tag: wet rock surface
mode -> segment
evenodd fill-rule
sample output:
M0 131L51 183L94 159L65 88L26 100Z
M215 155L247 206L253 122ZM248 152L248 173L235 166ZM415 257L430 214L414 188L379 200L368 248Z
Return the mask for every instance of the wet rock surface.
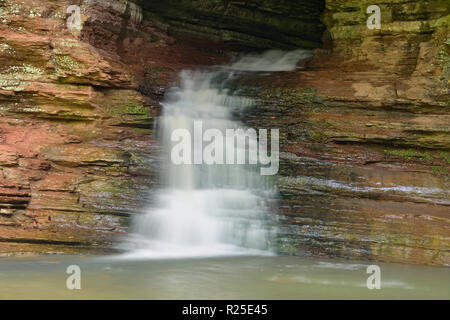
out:
M138 93L138 81L135 76L119 58L115 48L98 48L84 39L83 33L66 29L66 12L69 2L1 1L0 48L0 191L0 251L7 253L14 251L41 251L75 252L109 248L113 238L127 230L130 215L140 210L154 181L154 169L152 161L146 160L153 146L150 141L155 102ZM82 19L89 22L108 20L118 22L119 29L113 31L125 34L133 30L138 20L112 14L116 8L106 8L100 16L96 16L97 2L84 6Z
M114 240L128 232L131 215L142 212L148 201L151 188L157 183L156 160L158 145L152 138L154 118L159 114L159 102L165 89L181 69L207 64L219 64L228 59L225 55L199 51L196 45L177 44L165 31L151 22L142 21L142 11L135 3L127 1L20 1L0 0L0 253L9 255L30 252L95 252L110 251ZM68 30L66 9L72 4L80 7L82 30Z
M299 46L307 41L311 47L319 46L323 28L315 16L304 20L306 27L293 34L287 31L303 21L279 26L282 17L292 4L267 2L262 6L234 1L224 7L223 2L179 1L180 11L170 12L157 1L79 1L83 26L82 31L70 31L66 27L68 1L16 1L2 0L0 4L0 252L78 252L110 250L113 241L127 232L131 216L142 211L157 180L156 161L158 146L152 137L153 123L159 112L159 102L180 69L220 64L230 60L229 44L262 48ZM326 1L322 17L325 26L324 49L316 49L302 70L272 74L254 73L238 80L233 90L256 101L254 107L235 115L253 128L280 128L281 164L278 182L280 200L274 207L282 225L279 247L282 253L331 256L436 265L450 265L449 167L450 151L448 80L449 76L448 3L439 0L414 3L407 1L382 1L382 30L367 30L366 1ZM184 27L191 35L211 37L222 42L171 36ZM305 5L315 13L321 4L306 3L290 13L294 20ZM231 33L219 31L229 23L237 27ZM254 32L262 29L270 31L268 37ZM172 19L182 11L183 19ZM269 36L286 35L275 40Z
M284 251L299 254L365 258L389 261L437 265L449 265L449 226L449 123L448 26L448 5L440 1L429 1L428 5L414 4L407 1L385 1L381 4L382 14L382 30L370 30L365 26L367 2L353 1L328 1L322 20L326 23L329 49L314 50L314 58L306 62L303 70L275 75L255 75L235 84L241 94L252 96L259 102L245 114L245 122L254 127L280 128L281 162L278 184L281 198L279 203L285 237L280 240Z
M265 49L270 47L288 49L301 47L310 48L320 47L321 36L325 28L319 20L325 3L321 0L309 1L263 1L259 0L247 1L204 0L184 1L143 0L138 2L148 11L149 18L157 20L162 24L167 25L168 31L173 34L191 35L224 41L230 45L235 45L244 47Z
M274 211L278 212L282 231L279 246L281 252L291 254L363 258L387 261L439 265L449 265L449 215L450 195L448 149L433 149L432 145L427 149L409 145L405 147L395 139L372 140L368 139L354 139L335 141L332 137L340 127L345 130L347 135L361 134L360 130L351 126L358 121L350 112L342 117L343 122L324 130L324 122L316 120L319 115L327 115L340 107L327 108L326 102L317 100L302 88L285 90L277 93L278 83L257 88L253 87L240 92L252 92L252 97L258 102L243 115L244 123L255 128L280 128L280 171L277 182L280 193L279 202L274 205ZM385 130L384 135L398 138L398 131ZM291 76L296 79L302 73L310 72L307 68ZM284 82L290 75L285 72L282 76ZM341 109L345 110L347 102L343 101ZM260 81L269 75L258 75ZM247 84L251 79L244 80ZM371 118L376 118L377 112Z

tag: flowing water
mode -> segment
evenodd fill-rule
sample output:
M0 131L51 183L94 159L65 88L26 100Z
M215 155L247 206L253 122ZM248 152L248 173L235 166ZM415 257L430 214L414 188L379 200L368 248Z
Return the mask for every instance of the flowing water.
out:
M272 240L277 227L266 208L266 202L276 198L276 191L271 187L270 180L260 175L258 166L238 165L174 165L170 160L170 151L173 146L170 136L174 129L184 128L193 134L195 121L201 121L203 129L214 128L221 131L242 126L232 118L233 112L249 106L253 102L227 91L227 84L242 72L264 72L292 70L299 59L310 54L301 50L288 53L274 51L261 55L246 56L228 66L202 71L182 72L179 86L174 87L167 96L158 130L163 150L161 168L161 187L148 211L134 221L134 235L122 246L128 253L115 256L98 258L78 256L43 256L35 258L0 258L0 299L277 299L450 299L450 270L443 268L295 257L272 256ZM377 264L381 271L381 290L370 290L366 287L367 267L371 264ZM81 270L81 290L67 290L67 267L77 265Z
M210 139L209 143L202 143L202 134L210 128L225 138L227 130L232 129L246 128L232 117L233 113L248 107L254 103L247 98L230 93L226 86L234 79L244 72L267 71L286 71L295 69L299 60L310 55L309 51L297 50L291 52L271 51L258 55L247 55L228 65L201 71L183 71L180 75L180 83L169 91L163 104L163 113L157 128L162 148L161 178L162 188L157 192L156 199L145 215L138 217L134 224L134 236L127 244L135 249L128 256L161 258L247 254L270 254L273 234L277 231L272 216L266 210L267 202L276 197L276 190L270 186L270 179L260 175L258 164L204 164L198 156L203 154L203 147L211 143L216 147L213 155L221 154L223 158L230 153L236 155L243 149L249 159L252 143L258 144L254 137L250 137L246 146L228 143L228 140ZM185 129L190 135L189 142L191 146L179 154L188 157L190 164L174 164L171 157L173 148L178 144L172 140L172 134L178 129ZM238 136L245 138L242 131Z

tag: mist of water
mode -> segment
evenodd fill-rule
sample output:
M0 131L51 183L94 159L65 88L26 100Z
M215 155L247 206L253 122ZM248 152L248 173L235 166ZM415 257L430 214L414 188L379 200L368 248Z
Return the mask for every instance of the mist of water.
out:
M162 188L158 190L151 208L134 220L133 251L127 256L150 258L184 257L247 254L271 254L272 238L275 228L272 222L273 216L267 210L267 202L276 197L276 191L271 185L270 178L261 176L255 165L176 165L171 162L170 151L175 143L171 141L171 134L176 129L184 128L192 132L194 121L202 121L204 130L211 128L217 129L224 133L226 129L244 128L242 124L232 118L233 111L249 107L253 103L250 99L232 95L227 87L239 73L254 71L285 71L294 70L299 59L307 57L310 52L303 50L285 52L274 50L258 55L248 55L229 65L204 71L182 71L178 85L170 89L163 103L163 113L158 123L157 130L163 151L161 165L161 180ZM223 149L230 146L222 144Z
M263 53L245 55L235 62L230 65L231 69L243 71L266 71L270 72L281 71L292 71L296 69L300 60L306 59L312 56L311 51L300 49L292 51L270 50Z

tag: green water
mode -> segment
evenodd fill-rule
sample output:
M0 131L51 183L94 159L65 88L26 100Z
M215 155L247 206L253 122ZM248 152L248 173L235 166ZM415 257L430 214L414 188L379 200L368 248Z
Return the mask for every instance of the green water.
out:
M44 256L35 258L0 258L0 299L450 299L450 269L430 267L377 263L381 271L381 289L367 290L366 281L370 275L366 273L367 266L374 263L292 257L234 257L158 260L127 260L115 257L51 256ZM66 270L69 265L78 265L81 270L81 290L68 290L66 286L67 277Z

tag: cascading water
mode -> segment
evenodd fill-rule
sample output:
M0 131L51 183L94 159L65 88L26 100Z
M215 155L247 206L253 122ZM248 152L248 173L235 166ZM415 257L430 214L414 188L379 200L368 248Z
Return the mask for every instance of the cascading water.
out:
M267 71L287 71L295 69L298 61L311 55L308 51L302 50L287 52L273 50L260 55L248 55L229 65L204 71L183 71L180 76L180 84L169 91L163 104L163 113L158 125L158 132L163 152L161 167L162 188L158 191L153 205L146 213L136 218L134 222L133 251L128 254L134 257L155 258L223 255L246 254L270 254L271 239L275 229L266 208L267 201L274 198L277 192L270 187L269 178L259 175L258 165L218 164L174 164L171 160L171 151L174 146L171 136L175 129L186 129L195 136L194 122L201 123L203 130L214 129L224 133L227 129L235 129L244 127L232 119L232 111L245 108L253 104L250 99L230 94L227 84L242 72ZM230 146L217 140L225 155Z

